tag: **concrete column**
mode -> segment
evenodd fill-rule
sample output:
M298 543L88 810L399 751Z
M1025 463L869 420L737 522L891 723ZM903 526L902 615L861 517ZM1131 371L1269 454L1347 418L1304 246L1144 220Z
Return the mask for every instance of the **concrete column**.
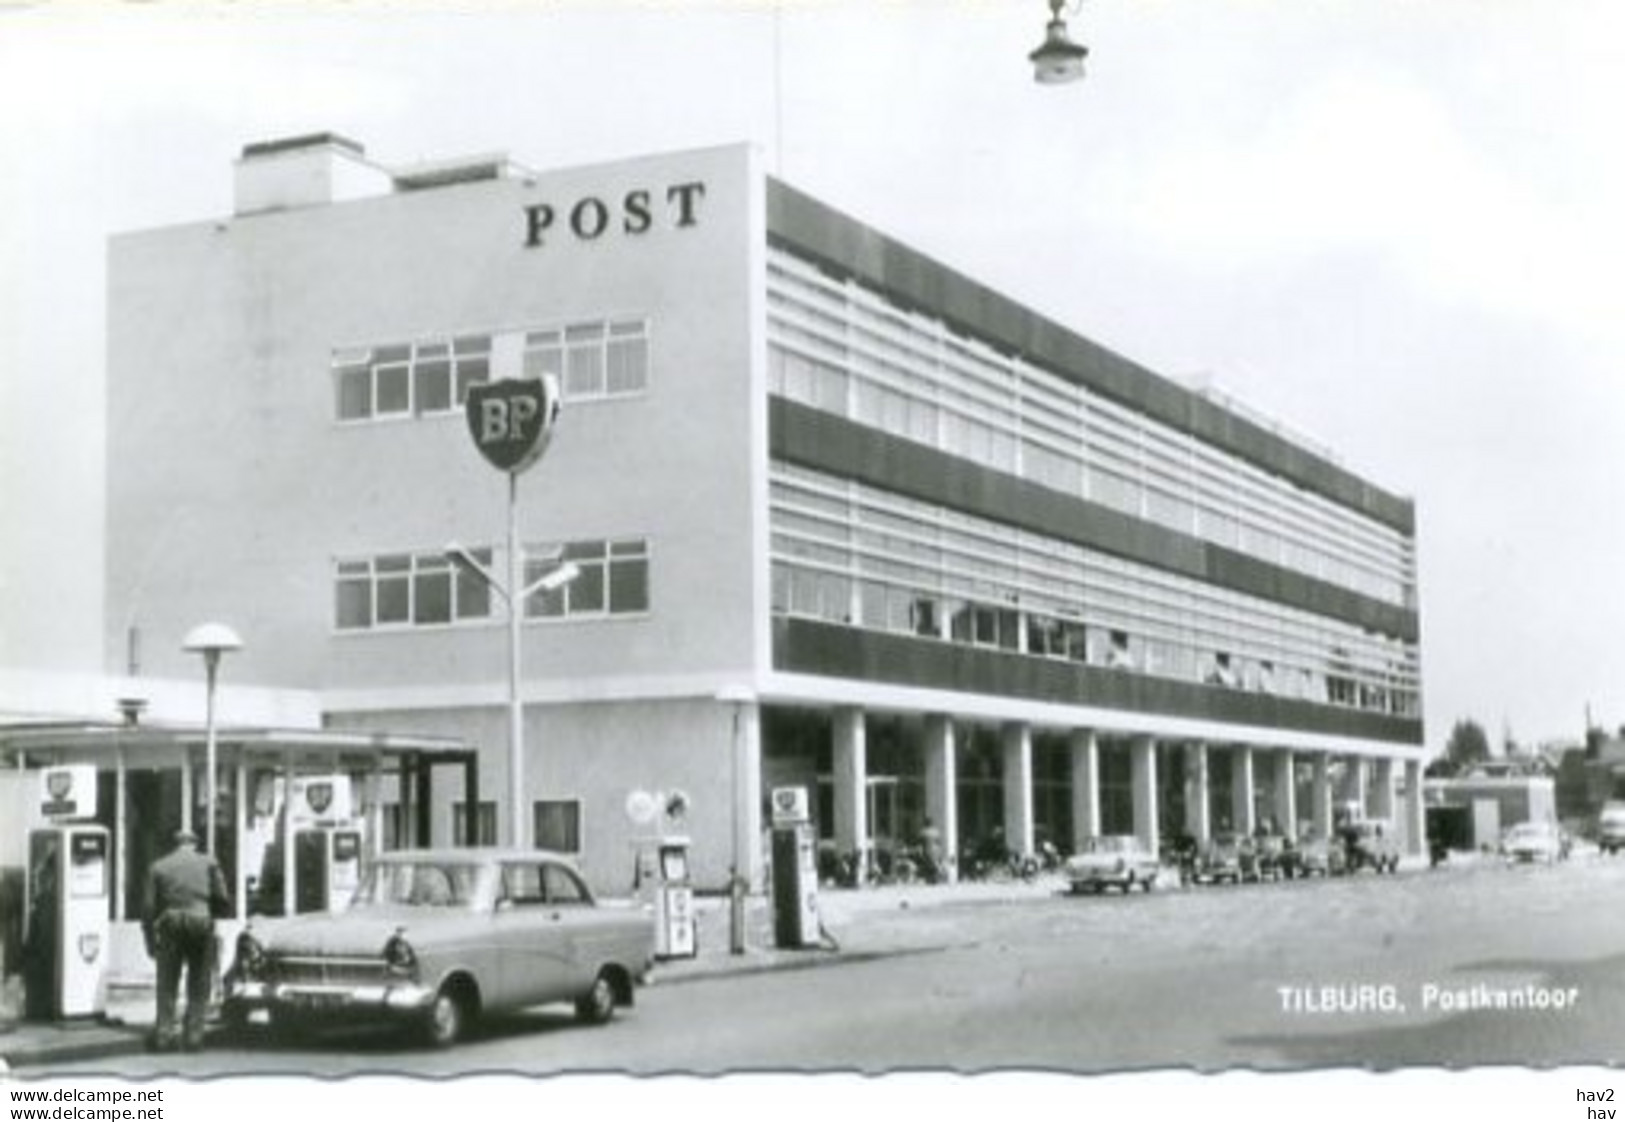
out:
M743 878L748 892L756 892L765 888L765 865L762 841L762 805L763 797L761 773L761 711L758 703L739 703L727 707L734 710L729 721L737 721L732 744L734 779L733 847L729 864L737 864L737 875Z
M1349 758L1344 781L1340 797L1343 802L1355 804L1361 817L1370 814L1366 796L1368 783L1369 768L1367 759L1361 755Z
M1395 818L1395 778L1393 765L1394 761L1391 757L1380 757L1374 761L1374 782L1370 810L1371 817L1393 822Z
M1002 727L1004 829L1007 847L1019 855L1028 856L1034 852L1033 825L1033 785L1031 727L1025 723L1011 722Z
M127 810L127 766L125 745L121 742L116 746L115 793L112 872L113 909L111 918L115 921L126 920L126 897L128 890L130 861L129 856L130 834ZM239 830L239 854L241 854L243 833ZM241 868L242 862L240 855L237 864Z
M1279 832L1289 838L1295 838L1297 834L1297 822L1294 755L1291 750L1280 750L1273 755L1273 812Z
M1072 848L1074 852L1080 851L1085 840L1098 834L1100 821L1098 739L1093 730L1078 729L1072 731L1069 742L1073 830Z
M1407 851L1412 857L1423 856L1427 853L1422 764L1417 761L1406 761L1405 766L1406 795L1405 800L1405 818L1407 842Z
M869 846L869 825L867 821L867 799L866 726L863 710L844 706L835 710L832 721L835 842L839 852L854 854L857 858L857 876L860 884L866 878Z
M1140 736L1133 739L1131 746L1134 831L1154 856L1159 852L1159 833L1155 740L1148 736Z
M280 760L283 782L283 812L280 816L280 836L283 879L282 886L281 914L285 917L295 915L296 879L296 869L292 815L288 810L292 801L293 785L296 773L293 749L285 746ZM420 841L414 844L425 845L429 843Z
M384 763L381 755L374 754L363 781L364 799L368 808L366 815L367 853L369 859L376 859L383 851L383 789L382 774Z
M201 834L202 829L200 824L194 821L194 790L192 753L190 748L183 746L181 768L182 828L190 829Z
M416 766L416 752L408 751L398 756L397 765L398 813L396 843L396 848L413 848L423 843L413 836L416 818L413 808L413 802L416 786L413 777ZM280 820L285 821L287 816L280 816Z
M1326 752L1316 752L1313 762L1312 814L1314 833L1317 838L1324 840L1330 838L1332 827L1332 805L1329 768L1330 758Z
M1209 760L1208 745L1199 741L1187 744L1185 748L1186 773L1185 830L1200 843L1208 840L1211 835Z
M957 784L956 739L953 721L945 715L929 715L925 723L924 764L927 813L938 828L943 845L943 869L950 884L957 880L957 857L960 847L957 819Z
M247 811L248 795L247 789L249 771L245 761L246 748L239 746L236 755L234 778L233 820L234 826L234 868L233 883L231 887L234 918L239 922L247 920L247 892L248 870L246 866Z
M1232 827L1238 834L1251 835L1255 826L1255 801L1252 747L1238 744L1231 749L1231 769Z

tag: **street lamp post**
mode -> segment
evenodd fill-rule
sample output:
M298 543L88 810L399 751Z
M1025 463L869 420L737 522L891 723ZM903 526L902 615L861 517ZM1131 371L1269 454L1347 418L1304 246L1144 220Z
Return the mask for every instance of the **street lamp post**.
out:
M539 459L549 444L561 409L562 395L558 378L550 372L535 378L505 379L471 387L464 403L466 421L479 453L494 467L508 475L507 580L501 583L463 547L451 543L445 551L452 561L472 571L506 600L508 607L508 664L510 842L517 847L529 847L523 778L523 713L520 695L521 632L524 607L531 593L558 589L580 574L574 565L568 562L548 572L528 588L522 588L524 560L519 534L518 477Z
M743 706L755 700L755 694L745 686L729 685L718 691L717 700L732 705L732 733L730 743L732 793L729 894L730 904L730 953L737 955L746 952L745 896L746 880L741 871L742 858L741 843L741 812L745 798L740 738Z
M234 630L221 623L211 622L195 626L183 639L182 650L203 655L206 674L206 824L204 833L205 851L211 855L216 853L217 757L216 739L215 698L219 663L223 653L240 650L244 643Z
M1074 82L1084 77L1084 64L1088 51L1086 47L1071 40L1062 12L1068 0L1048 0L1051 16L1046 26L1045 40L1028 56L1034 67L1034 79L1041 84L1060 84Z
M508 609L508 771L510 839L514 847L528 848L529 832L526 828L524 786L523 709L521 693L522 625L525 604L536 592L552 592L561 589L580 575L579 567L571 560L554 567L528 586L522 586L524 567L523 548L518 539L517 517L511 514L509 527L507 581L502 581L458 542L448 544L444 553L451 562L473 574L505 601ZM511 511L517 510L517 502L510 503ZM470 807L470 815L477 814L477 808Z

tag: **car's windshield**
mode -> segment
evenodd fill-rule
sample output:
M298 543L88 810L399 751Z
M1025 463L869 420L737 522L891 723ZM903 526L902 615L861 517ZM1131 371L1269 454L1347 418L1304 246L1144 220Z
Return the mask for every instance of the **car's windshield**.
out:
M370 871L356 897L356 904L395 905L453 908L467 907L477 898L483 866L473 864L432 861L391 861L378 864Z
M1104 836L1091 839L1088 847L1088 851L1099 853L1118 853L1126 851L1131 848L1133 838L1121 836Z

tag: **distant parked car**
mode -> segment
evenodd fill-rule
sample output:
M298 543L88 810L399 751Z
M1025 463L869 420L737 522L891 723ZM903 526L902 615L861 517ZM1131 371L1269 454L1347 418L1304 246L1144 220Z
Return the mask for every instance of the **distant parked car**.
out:
M1597 839L1600 850L1609 856L1625 847L1625 802L1613 801L1604 805L1599 815L1597 826Z
M1509 863L1554 863L1569 856L1570 844L1566 834L1555 824L1530 821L1511 827L1504 833L1499 850Z
M1272 834L1256 835L1252 840L1253 862L1253 879L1264 880L1275 880L1285 878L1293 874L1294 858L1293 853L1294 843L1285 836Z
M1078 852L1066 860L1065 873L1071 893L1101 892L1108 886L1119 887L1125 894L1137 885L1147 892L1151 892L1160 871L1160 863L1140 839L1133 835L1107 835L1085 839Z
M1391 823L1381 819L1362 819L1348 822L1342 828L1347 872L1354 873L1363 868L1371 868L1377 873L1396 873L1400 862L1400 849Z
M1254 865L1250 845L1245 837L1232 833L1222 833L1214 835L1200 846L1196 859L1195 878L1198 883L1239 883Z
M393 1023L415 1029L429 1045L446 1046L460 1038L482 1014L560 1001L573 1002L579 1019L594 1024L609 1020L618 1006L630 1006L653 961L654 925L650 910L631 902L599 902L569 858L545 851L450 848L391 852L375 861L348 911L257 922L240 935L225 983L224 1018L233 1028L263 1021L272 1027L347 1022Z
M1292 875L1305 877L1342 875L1346 868L1346 856L1343 844L1307 834L1295 843L1292 852Z

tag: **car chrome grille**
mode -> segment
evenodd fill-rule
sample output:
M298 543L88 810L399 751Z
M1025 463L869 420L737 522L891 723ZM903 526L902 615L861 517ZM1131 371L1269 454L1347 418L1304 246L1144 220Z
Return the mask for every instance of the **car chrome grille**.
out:
M369 983L385 981L387 967L380 958L295 957L272 957L267 962L266 980L290 984Z

